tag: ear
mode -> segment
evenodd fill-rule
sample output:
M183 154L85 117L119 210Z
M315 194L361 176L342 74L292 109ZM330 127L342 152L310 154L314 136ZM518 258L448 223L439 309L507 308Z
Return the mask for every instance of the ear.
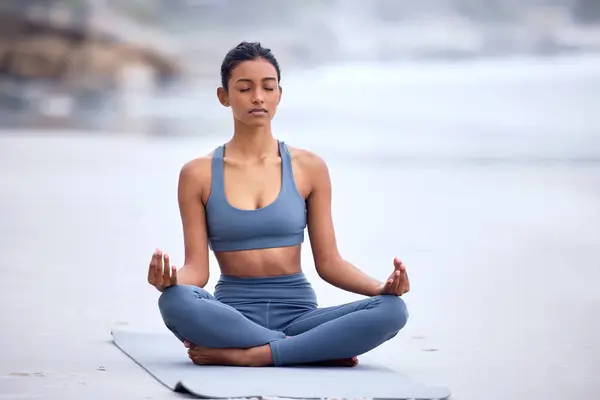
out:
M223 87L219 87L217 90L217 96L219 100L219 101L223 106L228 107L230 106L229 94L227 92Z
M282 97L283 90L281 86L279 86L279 94L278 105L280 104Z

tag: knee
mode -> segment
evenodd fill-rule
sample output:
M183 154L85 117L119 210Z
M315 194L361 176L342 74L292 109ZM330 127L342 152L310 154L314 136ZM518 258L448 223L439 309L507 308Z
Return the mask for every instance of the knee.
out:
M379 300L378 308L380 307L382 311L383 320L386 327L388 329L395 334L402 329L407 324L408 318L408 312L406 304L403 299L397 296L387 295L378 296L378 302Z
M164 290L161 294L158 300L158 306L162 316L165 321L170 320L181 314L184 309L188 308L188 304L192 301L202 296L201 291L204 289L189 285L175 285Z

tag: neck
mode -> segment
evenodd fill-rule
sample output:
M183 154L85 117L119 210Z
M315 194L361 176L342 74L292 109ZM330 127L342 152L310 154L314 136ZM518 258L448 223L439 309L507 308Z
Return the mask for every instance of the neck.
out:
M244 125L237 121L234 121L234 134L232 138L227 144L228 149L244 157L261 159L273 154L275 139L272 133L270 124L263 126L252 126Z

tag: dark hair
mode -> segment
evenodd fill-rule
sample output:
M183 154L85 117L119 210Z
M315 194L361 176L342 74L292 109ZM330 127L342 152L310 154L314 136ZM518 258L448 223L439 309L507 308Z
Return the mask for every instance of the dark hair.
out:
M269 48L262 47L262 45L258 42L249 42L243 41L227 53L221 65L221 83L223 88L227 91L228 89L228 82L231 77L233 69L243 62L259 59L263 59L270 63L276 69L278 82L281 80L281 74L279 64Z

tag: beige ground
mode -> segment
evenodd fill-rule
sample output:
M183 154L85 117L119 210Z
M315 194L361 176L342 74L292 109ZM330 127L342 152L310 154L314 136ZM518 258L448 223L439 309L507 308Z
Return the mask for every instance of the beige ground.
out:
M413 291L406 297L412 317L404 333L369 355L416 378L433 384L448 385L459 400L590 399L600 391L600 318L600 170L597 165L563 166L494 166L390 164L381 166L345 162L330 159L335 188L335 217L342 254L375 277L385 277L396 254L410 267ZM150 399L179 398L158 384L109 343L111 326L122 325L144 329L162 328L156 306L157 292L145 284L146 264L155 245L163 247L179 263L182 259L181 235L175 193L177 172L182 162L216 144L190 140L154 141L141 139L45 138L3 134L0 138L0 231L1 271L0 314L4 320L0 332L0 399ZM307 250L306 267L324 306L355 297L327 286L315 276ZM214 263L211 284L217 279Z

